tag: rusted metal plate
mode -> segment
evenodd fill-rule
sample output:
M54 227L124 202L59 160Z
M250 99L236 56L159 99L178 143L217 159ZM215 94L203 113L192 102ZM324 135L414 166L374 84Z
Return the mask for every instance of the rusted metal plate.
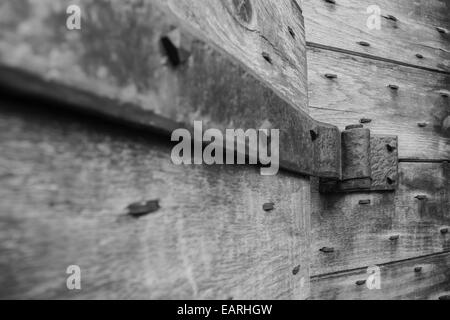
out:
M398 185L398 137L394 136L376 135L372 135L370 143L371 181L371 189L380 191L385 190L395 190Z
M383 191L396 190L398 183L398 137L394 136L378 135L370 135L370 132L361 132L349 135L347 131L343 133L343 140L342 153L347 155L343 157L342 165L343 167L343 177L349 177L344 175L344 171L349 174L353 173L354 178L350 179L343 179L340 181L333 181L329 179L321 179L320 184L320 192L324 193L343 192L370 191ZM354 127L351 131L357 130ZM353 154L353 157L348 156ZM366 177L367 173L370 176Z
M252 55L258 55L258 62L246 56L243 62L236 58L239 54L231 50L234 39L224 38L221 46L217 46L217 39L208 30L209 37L201 37L186 25L183 6L171 6L174 15L167 12L166 5L159 1L128 2L98 1L83 1L84 18L81 30L68 31L65 27L66 9L63 3L44 2L40 14L35 14L38 6L27 0L23 4L31 12L22 17L20 10L14 11L6 28L0 32L0 83L5 86L59 100L79 108L143 126L169 135L176 128L192 128L194 121L203 121L203 129L280 129L280 167L302 174L340 178L338 150L340 136L337 128L332 126L320 131L318 148L313 144L311 130L317 127L326 127L316 123L301 107L301 103L307 106L306 95L287 93L277 89L282 83L274 83L278 76L292 68L306 70L306 57L300 17L289 17L296 40L278 43L284 50L275 50L264 40L254 47L253 33L231 29L250 41L239 43ZM257 3L274 9L280 4L267 2ZM306 86L306 75L302 81L300 75L297 86ZM42 23L42 28L18 28ZM279 57L277 52L285 52L286 58ZM226 26L234 22L227 17ZM298 96L297 100L288 97ZM252 65L247 60L257 63Z

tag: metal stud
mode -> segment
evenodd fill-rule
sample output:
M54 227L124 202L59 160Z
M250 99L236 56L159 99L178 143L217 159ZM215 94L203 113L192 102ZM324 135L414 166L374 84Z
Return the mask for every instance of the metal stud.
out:
M357 43L362 46L369 47L370 45L370 43L364 41L361 41L357 42Z
M151 200L149 201L139 202L131 204L127 207L128 213L131 216L137 218L144 216L148 214L153 213L160 209L159 200Z

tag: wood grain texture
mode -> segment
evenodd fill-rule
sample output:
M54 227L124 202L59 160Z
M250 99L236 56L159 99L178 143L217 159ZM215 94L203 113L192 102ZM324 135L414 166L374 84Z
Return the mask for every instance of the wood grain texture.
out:
M26 106L2 100L0 104L0 178L2 183L0 213L0 298L98 299L305 299L309 294L309 210L310 198L309 179L284 173L274 177L262 177L254 166L176 166L171 163L169 141L146 131L138 131L73 115L62 114L56 109L35 108L38 102L34 100ZM160 210L136 220L126 214L126 207L133 202L159 199ZM66 290L66 267L78 264L81 268L81 291ZM262 205L274 202L274 210L265 212Z
M357 123L363 118L373 120L365 125L375 134L384 134L397 135L399 139L399 157L417 159L450 159L450 131L446 130L445 120L450 114L450 98L441 95L440 91L450 87L450 76L433 72L398 65L310 47L308 51L308 68L309 98L311 109L310 114L314 119L336 125L342 130L347 125ZM323 75L330 73L338 75L336 79L328 79ZM398 85L398 90L390 89L389 85ZM422 123L426 126L417 125Z
M450 234L441 234L440 230L450 226L450 189L449 185L450 177L448 166L440 163L399 163L399 186L396 192L375 193L339 194L319 194L315 184L312 195L311 232L312 253L311 275L318 275L331 273L411 258L450 250ZM319 250L323 248L333 248L334 252L324 252ZM425 196L428 198L420 200L416 196ZM399 237L393 241L391 237Z
M322 0L305 0L303 6L304 10L307 41L319 44L363 54L379 57L431 69L450 72L450 5L448 1L436 0L395 0L337 0L335 5ZM368 29L367 22L371 14L367 13L367 8L374 5L378 6L381 11L380 29ZM447 33L438 33L437 26L446 29ZM371 46L362 46L357 43L361 41L368 42ZM420 54L423 58L418 58L415 54Z
M450 294L450 253L445 253L399 262L392 263L384 265L380 265L381 273L381 290L375 289L369 290L365 284L357 285L356 281L365 281L368 277L367 269L362 269L331 275L320 277L315 277L311 279L311 286L312 294L311 299L316 300L437 300L442 296ZM420 272L415 271L416 268L421 268Z
M125 1L109 0L96 1L90 0L77 1L82 10L82 30L70 31L66 29L66 7L74 1L41 1L37 2L21 0L19 6L16 0L2 1L0 9L5 18L0 29L0 61L4 64L18 67L41 74L47 78L74 85L127 102L140 101L145 110L154 103L158 96L152 89L155 85L151 80L154 72L163 80L166 72L157 68L166 62L158 47L161 36L180 26L196 38L202 39L240 64L253 75L268 85L297 109L307 112L306 53L303 18L296 0L274 1L249 1L248 23L242 20L234 4L239 0L209 1L129 0ZM174 88L176 83L165 84Z
M81 108L170 133L176 128L184 127L192 128L194 121L202 121L204 129L212 128L224 130L228 128L257 129L280 129L280 165L286 169L305 174L314 174L313 149L309 130L315 125L309 115L281 97L271 85L259 80L251 66L243 66L236 58L222 50L217 50L212 41L203 42L187 32L183 18L176 18L171 12L173 5L156 1L82 1L85 17L81 31L69 31L57 25L66 18L63 3L48 2L37 4L25 1L24 7L29 11L25 18L16 13L11 26L5 29L0 37L0 84L24 91L48 96ZM198 20L204 15L215 17L220 10L225 10L223 2L206 2L203 9L215 10L214 14L199 10ZM270 63L262 58L268 67L279 66L276 58L268 50ZM300 85L293 77L288 85L295 83L300 88L306 86L306 77ZM230 16L231 21L219 22L225 29L233 20ZM267 6L267 12L279 13L275 8ZM185 4L178 13L191 10ZM45 24L40 28L30 28L35 24ZM304 55L294 55L300 59L306 59ZM230 44L226 40L222 39L223 45ZM294 65L301 65L301 61L295 61ZM297 98L302 99L301 94L294 94ZM42 12L37 9L41 7L47 9ZM24 33L16 32L23 27ZM243 43L240 48L247 49ZM194 17L189 14L186 19Z

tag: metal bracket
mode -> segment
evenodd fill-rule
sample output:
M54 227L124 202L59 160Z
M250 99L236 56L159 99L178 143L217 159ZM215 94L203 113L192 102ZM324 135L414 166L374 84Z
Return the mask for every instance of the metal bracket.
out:
M366 191L392 191L396 189L398 185L398 139L396 136L372 135L369 129L364 128L363 125L348 126L341 134L341 175L340 179L321 178L319 190L323 193Z

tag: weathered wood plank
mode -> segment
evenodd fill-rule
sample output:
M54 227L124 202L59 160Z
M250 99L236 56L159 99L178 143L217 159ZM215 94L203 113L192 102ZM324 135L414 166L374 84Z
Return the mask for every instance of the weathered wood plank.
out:
M399 135L399 158L428 159L450 159L450 132L446 123L450 114L450 98L442 95L441 91L450 89L450 76L433 72L398 65L315 48L310 48L308 52L308 66L309 98L311 109L310 114L315 119L339 126L341 130L348 124L358 123L362 118L372 120L365 125L371 129L373 133ZM333 79L326 78L324 74L334 74L338 77ZM398 86L397 90L391 89L388 85L394 85Z
M48 1L37 3L30 1L21 1L20 7L15 0L2 1L0 9L7 16L0 30L0 55L2 63L34 71L51 78L125 100L141 100L144 106L154 103L155 95L152 89L152 73L159 72L164 79L165 71L158 68L164 61L157 49L162 34L170 32L173 28L181 26L239 62L253 75L267 84L299 110L307 112L306 53L303 18L300 9L295 0L277 1L243 1L247 4L240 8L246 12L237 11L239 1L230 0L222 1L183 0L107 1L83 0L76 2L82 7L82 30L66 30L66 7L74 1ZM173 87L178 84L171 82L166 84ZM170 19L161 15L161 9ZM269 19L272 23L264 23ZM157 28L158 22L162 27Z
M0 83L25 90L51 96L86 109L168 132L175 127L192 127L193 121L203 121L203 128L280 129L280 163L283 168L306 174L313 174L313 147L310 135L314 122L293 99L285 99L287 94L278 94L273 83L261 81L255 66L238 63L236 56L244 57L244 53L234 52L233 56L224 49L216 50L214 43L199 40L186 31L191 29L185 19L194 19L190 11L201 3L196 1L191 9L183 2L145 1L86 1L81 2L85 16L81 30L69 31L59 24L65 22L65 2L53 2L37 3L25 1L18 11L11 13L11 21L0 34ZM231 27L232 22L236 24L235 17L225 12L225 4L210 1L198 8L198 23L219 23L224 29L216 30L218 34L224 34L227 28L232 28L233 32L247 34L240 46L235 43L236 37L221 40L222 46L236 48L253 53L255 38L262 39L265 33L249 32L239 24ZM289 91L289 86L299 87L305 93L296 92L292 94L306 106L306 78L295 78L295 72L287 70L293 77L276 72L283 80L277 84ZM288 65L306 69L304 37L297 26L298 47L302 47L303 53L290 46L291 54L300 60L293 61L286 58L278 58L284 63L289 60ZM254 15L272 12L274 19L280 18L287 9L285 3L258 2ZM277 56L271 55L272 49L281 55L289 51L269 47L263 50L270 55L270 62L261 57L267 68L281 68ZM264 29L274 37L279 26L274 24L276 30ZM186 17L174 17L174 10L177 14L186 13ZM200 27L211 32L212 25ZM3 6L16 7L7 1ZM102 98L113 103L99 102ZM254 63L258 59L246 57ZM37 29L32 25L43 25ZM271 79L270 75L264 74L267 79Z
M355 52L397 61L426 68L450 72L450 5L448 1L432 0L420 0L411 2L410 0L376 0L338 0L334 5L324 0L305 0L303 4L306 29L306 40L310 42ZM367 13L367 8L376 5L381 10L380 29L369 29L367 22L371 14L376 12ZM367 42L371 46L360 46L359 41ZM440 33L436 27L444 28L447 33ZM422 57L416 57L418 53Z
M26 105L4 101L4 96L0 103L0 177L1 181L0 228L0 298L149 299L228 299L305 299L309 294L309 210L310 198L309 179L285 173L270 177L261 176L257 168L245 166L176 166L171 163L169 139L149 133L59 112L55 109L36 108L36 99ZM158 211L138 219L128 216L125 209L130 203L158 199L160 207ZM81 291L67 291L66 286L66 267L78 264L81 268ZM263 211L263 203L274 202L274 211Z
M436 300L442 297L450 294L450 253L444 253L426 257L383 265L380 266L381 272L381 288L369 290L365 284L358 285L357 282L366 280L368 277L367 269L363 269L331 275L311 278L311 283L312 299L319 300L407 300Z
M311 275L318 275L336 272L411 258L450 250L450 234L441 234L441 230L450 227L450 177L448 165L437 163L399 163L399 189L394 193L377 193L337 194L319 194L315 185L312 192L311 234L312 252ZM333 252L321 251L322 248L333 248ZM427 196L424 200L421 196Z

